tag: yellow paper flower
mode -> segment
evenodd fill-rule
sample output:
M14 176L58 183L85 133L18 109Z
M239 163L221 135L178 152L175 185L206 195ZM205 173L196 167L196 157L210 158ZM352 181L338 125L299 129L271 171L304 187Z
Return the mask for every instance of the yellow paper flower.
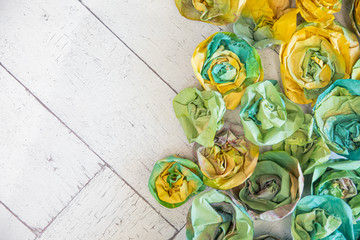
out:
M181 15L189 19L194 20L206 22L216 25L224 25L235 22L240 14L242 9L245 4L246 0L175 0L175 3Z
M334 13L339 12L341 9L341 0L296 0L297 5L300 10L300 12L304 19L308 22L312 22L321 23L327 25L331 23L334 19L335 18L333 14Z
M261 81L263 77L263 72L260 57L255 48L251 47L246 41L238 39L235 34L231 33L222 32L214 34L199 44L195 51L191 60L194 71L197 78L200 82L205 90L210 91L217 91L221 93L228 109L235 109L239 103L246 87L258 81Z
M281 74L285 92L289 99L297 103L302 104L314 103L319 95L332 83L338 79L349 78L354 64L360 55L359 44L356 36L347 29L335 23L325 28L315 23L304 23L298 27L298 29L293 35L289 43L282 45L280 52Z

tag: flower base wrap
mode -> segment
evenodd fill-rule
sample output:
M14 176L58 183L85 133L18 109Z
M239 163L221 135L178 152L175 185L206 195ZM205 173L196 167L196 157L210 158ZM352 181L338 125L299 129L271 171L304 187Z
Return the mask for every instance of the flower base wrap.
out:
M234 32L238 37L246 41L255 48L262 49L274 45L286 43L290 40L291 36L296 30L296 22L298 9L289 9L290 4L290 0L258 0L256 1L247 1L237 22L233 25Z
M353 217L350 207L341 199L331 196L326 195L324 196L308 196L300 200L292 215L292 224L291 228L292 234L294 240L314 240L318 239L329 240L355 240L354 234Z
M360 53L359 44L355 35L345 28L337 24L333 24L325 28L315 23L304 23L298 27L298 29L293 35L289 43L282 45L280 52L281 74L283 84L285 92L288 98L296 103L303 104L314 103L319 95L336 80L349 77L353 66L359 57Z
M159 203L168 208L174 208L182 205L191 197L204 190L205 186L202 181L202 174L197 165L188 159L183 159L175 156L171 156L158 161L155 164L149 179L148 185L150 192Z
M188 214L186 226L186 240L197 240L214 239L218 240L222 239L231 240L253 240L253 223L243 207L234 199L231 196L224 192L219 192L215 190L211 190L200 194L194 199Z
M338 160L332 160L331 162L317 166L315 169L312 180L312 194L317 195L329 195L343 199L351 208L355 219L360 218L360 195L358 194L360 189L360 161L345 161L340 159Z
M226 110L224 101L219 93L214 91L200 91L195 88L186 88L179 93L173 100L173 105L176 116L179 120L182 127L189 142L196 142L204 146L213 146L214 142L214 138L217 130L220 130L223 125L223 121L222 119Z
M339 12L341 9L341 5L342 1L340 0L296 0L297 7L300 9L300 12L304 19L308 22L314 22L324 24L324 25L328 25L332 23L332 22L335 18L333 14L334 13Z
M315 130L324 140L325 142L332 151L353 160L360 160L360 95L360 80L344 79L337 81L333 84L325 91L319 97L314 108Z
M315 167L316 166L326 162L329 158L331 153L330 150L325 143L322 138L318 136L313 130L313 119L310 114L306 114L304 124L295 133L288 138L281 142L272 146L272 149L278 151L286 151L292 156L299 160L300 165L304 174L309 174L313 172Z
M260 57L255 48L252 47L246 42L237 38L235 34L223 32L214 34L199 44L195 50L191 62L196 76L205 90L213 90L222 93L227 109L235 109L239 103L246 87L258 81L261 81L263 77L263 69L262 69Z
M256 166L259 153L259 147L250 142L242 135L234 135L235 131L225 128L218 132L215 138L215 143L213 147L199 147L197 150L197 154L198 164L204 176L203 180L205 184L213 188L225 190L238 186L244 182L253 172Z
M201 21L209 23L216 25L224 25L235 22L240 14L242 9L245 4L246 0L175 0L175 3L181 15L189 19L194 20Z
M271 151L260 154L257 166L254 172L251 176L239 189L239 193L237 195L237 189L232 190L235 196L239 196L239 200L247 206L249 214L256 219L271 221L279 220L291 214L302 194L304 185L304 181L300 166L297 160L289 155L288 153L281 151Z
M246 138L250 140L253 143L259 146L276 144L291 136L294 132L300 128L304 121L304 114L301 108L285 97L281 92L277 82L268 80L251 85L247 88L241 101L240 119L243 126Z

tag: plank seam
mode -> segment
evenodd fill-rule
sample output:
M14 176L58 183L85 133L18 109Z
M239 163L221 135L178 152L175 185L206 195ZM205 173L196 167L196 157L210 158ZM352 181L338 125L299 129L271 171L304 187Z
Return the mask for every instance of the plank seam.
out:
M117 34L100 19L89 7L82 2L82 0L78 0L82 6L86 8L104 27L108 30L124 45L140 60L157 76L175 93L177 94L178 92L166 81L149 65L146 61L142 58L131 48L120 38Z
M186 225L186 224L180 228L169 240L171 240L175 239L175 238L183 229Z

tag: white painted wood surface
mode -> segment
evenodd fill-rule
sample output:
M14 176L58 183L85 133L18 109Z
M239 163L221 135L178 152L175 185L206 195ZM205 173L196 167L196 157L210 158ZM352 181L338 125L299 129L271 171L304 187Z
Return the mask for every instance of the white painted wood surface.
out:
M107 240L128 239L168 239L175 235L174 239L185 239L185 220L191 201L183 206L172 210L165 209L153 199L147 188L147 181L155 161L172 153L193 159L191 149L172 110L172 100L176 93L186 87L199 86L191 68L190 59L197 44L215 32L223 30L231 32L231 26L219 27L188 20L180 16L173 1L154 0L150 1L130 0L65 0L61 1L51 0L0 0L0 62L9 72L0 66L0 157L0 175L2 179L0 185L0 216L0 240L55 239ZM272 234L283 239L290 239L289 226L290 218L274 223L255 221L256 235ZM259 50L266 79L280 80L278 55L273 49ZM349 27L350 22L347 16L351 0L344 0L342 13L336 15L339 21ZM234 123L239 123L238 110L226 112L226 119Z

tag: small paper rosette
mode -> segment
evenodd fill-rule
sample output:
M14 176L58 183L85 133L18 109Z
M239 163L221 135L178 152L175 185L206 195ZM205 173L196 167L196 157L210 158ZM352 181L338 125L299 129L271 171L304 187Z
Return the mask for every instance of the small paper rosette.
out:
M245 137L258 146L269 145L273 145L282 141L292 135L294 132L300 128L304 121L304 114L302 109L284 96L280 91L280 87L276 81L268 80L251 85L247 88L241 101L240 119L244 129Z
M312 116L309 114L305 114L305 120L302 126L292 135L288 138L281 142L272 146L272 149L278 151L285 151L298 160L304 174L309 174L314 171L314 167L323 163L327 162L330 156L331 152L321 137L317 136L313 130L313 124L314 122Z
M189 142L196 142L204 146L213 146L214 142L214 138L217 130L220 130L224 122L222 120L226 110L225 104L220 94L214 91L200 91L195 88L186 88L176 95L173 101L173 105L176 116L179 120L182 127Z
M156 162L149 179L148 185L150 192L157 201L162 205L168 208L175 208L183 204L191 197L204 190L206 186L202 183L202 173L195 163L187 159L183 159L176 156L170 156Z
M213 147L201 147L197 148L196 153L199 167L203 174L203 180L205 184L213 188L224 190L230 189L240 185L252 174L256 166L259 153L259 147L248 141L242 133L242 135L234 129L235 125L230 128L224 128L217 133L215 139Z
M342 200L332 196L325 195L323 196L308 196L300 200L292 215L292 222L291 231L294 240L311 240L321 239L328 240L339 239L348 240L355 240L354 233L353 218L351 208Z
M234 32L239 38L243 39L256 48L261 49L274 45L282 44L288 42L291 36L296 31L296 24L298 9L293 9L289 8L290 4L290 0L258 0L256 1L247 1L242 11L240 16L233 26Z
M297 7L298 7L303 18L308 22L313 22L320 23L326 25L328 25L332 23L332 22L335 18L333 14L339 12L341 9L342 0L296 0Z
M237 189L232 190L235 196L238 196L241 203L244 203L248 210L248 212L253 218L269 221L276 221L282 219L290 214L294 209L302 194L304 185L304 180L299 163L296 159L290 156L287 152L281 151L271 151L260 154L257 165L254 172L246 182Z
M353 4L350 13L350 17L352 21L352 25L359 37L360 35L360 3L359 5L360 1L358 0L353 0Z
M193 20L201 21L209 23L216 25L226 25L232 23L236 21L242 9L245 4L246 0L175 0L175 3L181 15L188 19Z
M341 160L332 160L331 162L320 165L316 167L312 179L312 185L311 190L313 195L329 195L343 199L351 208L355 219L360 218L360 195L358 195L360 188L360 161L346 161L339 159Z
M356 35L351 32L347 29L335 23L325 28L315 23L304 23L299 26L297 30L293 35L289 43L282 45L280 52L281 75L285 93L289 99L297 103L302 104L315 103L318 96L321 93L336 80L346 78L350 76L354 63L358 60L360 52L359 45Z
M234 33L220 32L212 35L198 45L193 54L191 61L195 75L205 90L213 90L222 93L227 109L235 109L239 103L246 87L258 81L261 81L263 77L263 72L260 57L257 51L246 42L237 38Z
M351 79L341 79L343 80L338 80L334 83L324 92L320 95L314 107L315 131L322 137L329 148L334 152L352 160L360 160L360 117L359 119L360 111L360 81Z
M225 239L232 240L253 240L253 223L243 207L230 195L223 191L211 190L203 193L195 197L187 217L186 230L186 236L188 240L214 239L219 240Z

